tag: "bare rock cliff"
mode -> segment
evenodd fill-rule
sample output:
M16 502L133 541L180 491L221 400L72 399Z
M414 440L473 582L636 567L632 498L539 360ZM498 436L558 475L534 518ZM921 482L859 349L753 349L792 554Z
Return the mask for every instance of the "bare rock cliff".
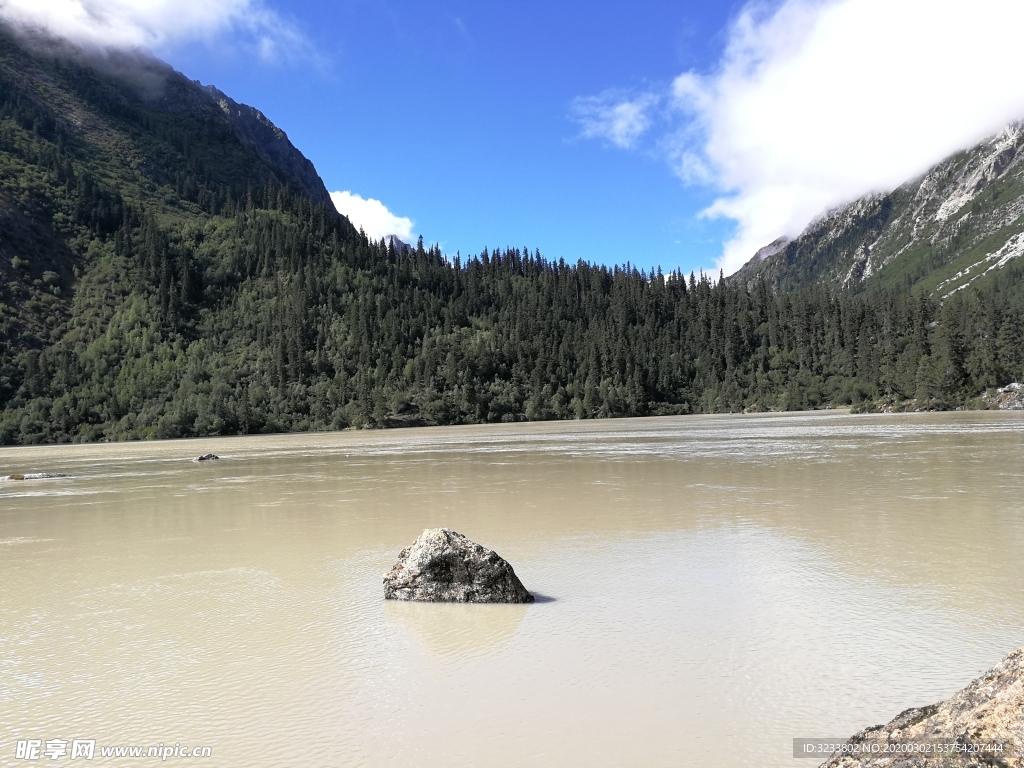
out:
M213 86L206 86L204 90L231 122L239 139L253 148L264 160L280 169L292 179L314 200L332 207L329 193L311 161L302 154L291 142L285 132L278 127L256 108L236 102Z
M901 288L919 284L941 299L989 277L1024 255L1024 122L1015 122L974 147L952 155L922 175L890 191L871 194L823 214L790 242L781 238L758 251L729 281L753 287L760 279L777 291L821 283L852 289L872 281Z

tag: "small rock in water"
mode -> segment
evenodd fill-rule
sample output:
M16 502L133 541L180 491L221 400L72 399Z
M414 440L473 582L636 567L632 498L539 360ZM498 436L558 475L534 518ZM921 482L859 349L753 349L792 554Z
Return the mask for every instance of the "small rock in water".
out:
M385 599L439 602L502 603L532 603L535 599L525 588L509 563L494 552L447 528L425 529L412 545L402 550L396 563L384 577Z
M59 473L51 473L42 472L38 473L16 474L9 475L6 479L13 480L31 480L46 479L63 478L68 477L68 475Z
M200 462L206 461L219 460L220 457L214 454L210 453L211 454L206 454L199 456L194 460Z

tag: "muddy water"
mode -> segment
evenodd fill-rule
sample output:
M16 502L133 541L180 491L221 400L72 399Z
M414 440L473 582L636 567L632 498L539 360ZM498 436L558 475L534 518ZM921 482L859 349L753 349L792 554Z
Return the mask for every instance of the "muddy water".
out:
M97 764L155 765L159 759L104 760L101 745L211 746L212 757L165 762L229 766L810 766L816 761L792 759L793 738L846 736L908 708L944 698L1024 641L1024 425L1019 415L984 413L892 416L817 415L655 419L0 450L0 473L62 472L65 479L0 481L0 765L29 765L15 757L17 740L95 739ZM402 548L427 526L448 526L502 553L540 601L530 606L469 606L384 603L380 578ZM200 464L187 459L208 451L223 460Z

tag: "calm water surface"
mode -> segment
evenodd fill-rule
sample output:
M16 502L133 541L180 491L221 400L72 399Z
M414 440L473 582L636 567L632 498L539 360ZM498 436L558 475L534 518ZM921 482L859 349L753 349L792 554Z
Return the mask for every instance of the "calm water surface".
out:
M910 707L943 699L1024 641L1024 419L1017 413L889 416L821 415L671 418L0 450L0 473L65 472L68 480L0 481L0 765L29 765L14 758L16 739L91 738L99 745L208 744L214 755L201 761L166 760L208 766L791 766L809 768L816 762L791 758L794 737L844 737ZM545 598L529 607L384 603L381 575L424 527L449 526L509 558L528 589ZM197 465L189 457L216 452L223 460ZM156 764L158 760L102 761L90 764Z

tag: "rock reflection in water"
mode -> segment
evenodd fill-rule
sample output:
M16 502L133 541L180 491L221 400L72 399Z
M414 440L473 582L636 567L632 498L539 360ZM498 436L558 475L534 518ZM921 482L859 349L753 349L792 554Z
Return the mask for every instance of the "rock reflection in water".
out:
M508 642L514 635L528 610L537 609L525 604L492 604L428 603L408 601L386 601L384 608L386 620L393 625L400 626L414 636L430 653L447 654L486 653Z

